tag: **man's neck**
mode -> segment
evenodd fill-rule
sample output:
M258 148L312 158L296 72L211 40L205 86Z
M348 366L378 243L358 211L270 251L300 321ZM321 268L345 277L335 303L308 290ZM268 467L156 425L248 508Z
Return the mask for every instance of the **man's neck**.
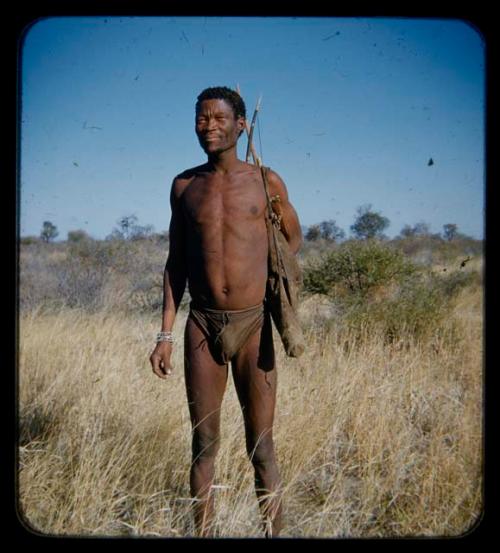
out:
M207 163L209 170L218 173L225 174L235 169L240 163L240 161L237 156L235 148L212 155L208 155L208 161Z

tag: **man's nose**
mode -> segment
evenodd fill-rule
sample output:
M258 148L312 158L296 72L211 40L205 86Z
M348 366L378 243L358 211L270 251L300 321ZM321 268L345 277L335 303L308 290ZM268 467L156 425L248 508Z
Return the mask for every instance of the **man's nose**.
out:
M215 118L209 118L207 124L207 128L208 130L217 128L216 127L216 122Z

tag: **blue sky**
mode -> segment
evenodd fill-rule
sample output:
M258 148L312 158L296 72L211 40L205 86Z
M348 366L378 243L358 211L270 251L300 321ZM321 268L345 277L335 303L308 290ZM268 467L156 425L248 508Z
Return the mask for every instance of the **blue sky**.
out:
M83 229L96 239L108 236L121 216L135 214L142 225L153 225L156 231L167 230L170 218L169 193L173 176L206 160L194 133L194 104L200 91L209 86L240 86L250 117L260 93L263 97L255 143L265 163L278 172L286 182L291 200L304 227L331 218L348 233L359 206L369 204L392 222L386 233L395 237L406 223L428 222L432 232L441 232L443 224L454 223L466 234L482 239L484 223L484 166L485 52L481 34L462 20L444 19L382 18L119 17L61 17L38 20L27 32L22 49L20 215L20 235L39 235L44 220L52 220L64 240L69 230ZM239 145L239 157L245 156L246 140L243 136Z

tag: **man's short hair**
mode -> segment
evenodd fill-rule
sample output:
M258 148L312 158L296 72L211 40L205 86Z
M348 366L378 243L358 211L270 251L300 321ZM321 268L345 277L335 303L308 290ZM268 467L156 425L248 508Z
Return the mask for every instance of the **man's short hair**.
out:
M242 117L246 118L246 107L244 102L240 95L235 91L227 87L223 86L224 87L211 87L202 91L197 98L196 107L196 112L198 112L201 102L205 100L216 99L225 100L232 108L235 115L235 118Z

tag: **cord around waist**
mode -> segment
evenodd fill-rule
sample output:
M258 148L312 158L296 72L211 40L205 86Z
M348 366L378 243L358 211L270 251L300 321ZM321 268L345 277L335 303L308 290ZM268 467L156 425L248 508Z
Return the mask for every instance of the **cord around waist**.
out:
M247 308L235 310L222 309L216 309L204 306L192 300L189 305L190 305L190 310L194 309L198 311L210 313L220 315L229 314L227 315L238 314L242 314L257 311L261 309L264 310L265 306L264 300L256 305Z

